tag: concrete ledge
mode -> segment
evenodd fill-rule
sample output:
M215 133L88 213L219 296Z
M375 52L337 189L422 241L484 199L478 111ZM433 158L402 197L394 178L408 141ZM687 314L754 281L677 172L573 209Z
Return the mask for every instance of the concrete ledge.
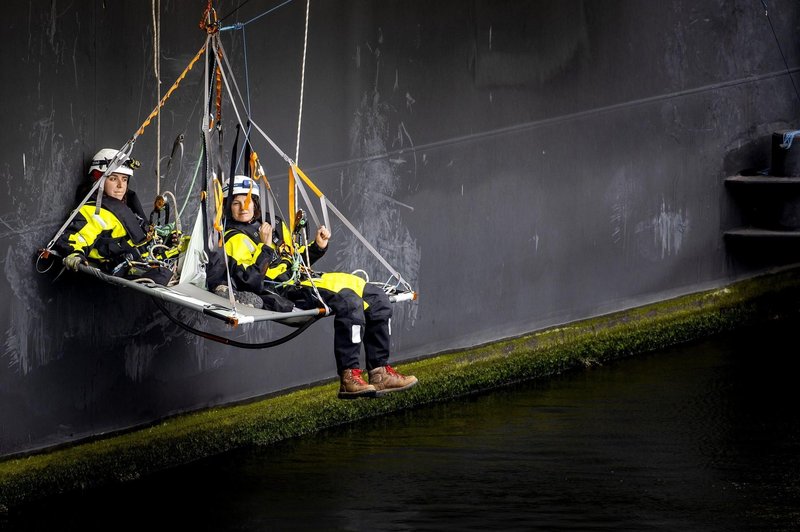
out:
M737 282L721 289L706 291L457 352L452 352L400 365L400 372L417 375L421 383L410 391L372 400L343 401L336 399L338 384L333 382L253 402L179 416L142 430L107 437L86 443L0 462L0 512L31 500L70 491L136 479L153 472L245 446L270 444L330 427L434 402L439 402L525 380L543 378L570 370L579 369L701 338L768 319L776 319L797 314L800 297L800 266Z

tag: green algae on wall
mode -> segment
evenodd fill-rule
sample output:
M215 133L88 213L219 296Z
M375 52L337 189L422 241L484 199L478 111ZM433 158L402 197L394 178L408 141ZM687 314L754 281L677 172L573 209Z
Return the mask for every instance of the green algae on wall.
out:
M337 383L327 383L244 404L211 409L167 419L151 427L0 462L0 511L31 500L74 490L137 479L146 474L245 446L268 444L374 416L441 401L526 380L538 379L682 343L769 319L777 319L797 312L800 291L800 268L792 268L742 281L722 288L689 295L464 350L446 353L402 364L402 372L416 375L421 383L410 391L373 400L343 401L336 399Z

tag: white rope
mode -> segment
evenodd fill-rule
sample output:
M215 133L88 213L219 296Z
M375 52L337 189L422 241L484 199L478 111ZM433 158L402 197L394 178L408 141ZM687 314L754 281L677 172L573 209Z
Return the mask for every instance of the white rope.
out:
M299 105L297 131L295 161L299 162L300 137L303 106L305 73L309 24L310 0L307 0L305 25L304 42L301 75L300 100Z
M366 239L355 227L330 201L327 197L323 196L320 199L343 223L365 246L398 281L398 283L410 290L410 285L402 276ZM230 72L230 80L223 67L221 74L224 86L230 99L231 106L239 124L244 127L239 111L234 101L234 95L230 84L234 85L241 101L241 93L232 72ZM280 148L258 125L250 116L246 114L252 126L290 166L294 166L294 162ZM220 49L224 50L218 36L214 36L210 42L216 58ZM313 211L313 206L301 189L301 194L304 198L310 211ZM230 66L227 60L227 55L223 51L222 55L225 66L230 70ZM324 209L325 218L327 218L327 209ZM295 179L295 183L299 183L301 179ZM292 217L295 213L287 213Z
M157 102L161 101L160 55L160 0L152 0L153 33L154 73L156 79L157 91ZM160 112L156 118L157 139L156 158L156 194L160 196L160 175L161 153L161 141Z

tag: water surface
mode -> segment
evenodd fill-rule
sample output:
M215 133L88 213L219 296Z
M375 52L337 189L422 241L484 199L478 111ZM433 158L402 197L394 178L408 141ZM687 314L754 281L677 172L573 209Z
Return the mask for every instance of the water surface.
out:
M250 449L208 459L126 485L51 499L13 512L0 523L7 530L146 530L170 523L183 530L235 531L270 530L666 530L670 531L793 530L800 528L800 420L795 373L789 368L797 354L797 323L768 325L565 375L546 382L533 382L464 399L376 419L263 448Z

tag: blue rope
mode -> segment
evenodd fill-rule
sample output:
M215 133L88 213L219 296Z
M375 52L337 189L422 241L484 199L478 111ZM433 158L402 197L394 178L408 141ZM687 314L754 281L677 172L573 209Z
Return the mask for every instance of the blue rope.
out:
M247 21L243 23L238 22L234 24L227 26L219 28L219 31L237 30L242 29L248 24L284 6L293 0L285 0L284 2Z
M794 131L786 132L783 137L783 143L779 145L782 148L788 150L791 148L792 143L795 136L800 135L800 130L796 130Z

